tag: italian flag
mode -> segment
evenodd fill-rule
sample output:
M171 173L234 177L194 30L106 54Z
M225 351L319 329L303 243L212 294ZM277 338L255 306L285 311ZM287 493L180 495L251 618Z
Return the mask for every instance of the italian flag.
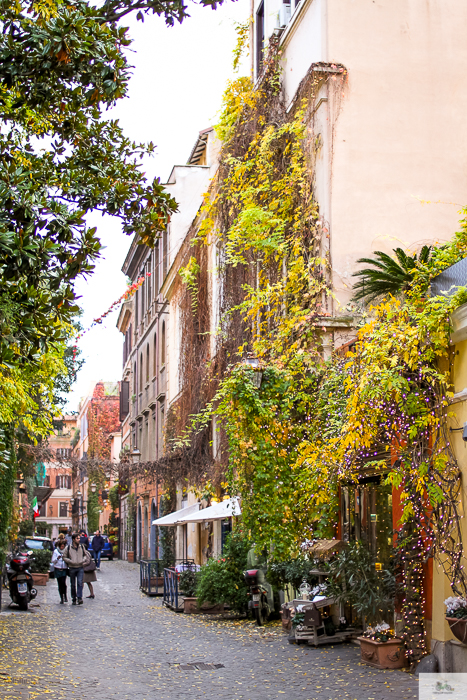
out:
M38 517L40 512L40 509L38 504L37 497L34 497L33 504L32 502L33 510L33 514L34 518Z

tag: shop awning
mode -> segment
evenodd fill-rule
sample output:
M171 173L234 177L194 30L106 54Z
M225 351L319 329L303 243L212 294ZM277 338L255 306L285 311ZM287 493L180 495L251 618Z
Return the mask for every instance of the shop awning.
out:
M236 497L214 504L209 507L192 514L186 513L180 518L179 523L182 524L190 522L203 522L217 520L222 520L229 517L241 515L241 508L237 497Z
M173 512L153 521L152 520L152 525L165 526L173 526L179 523L180 519L182 515L188 516L191 514L193 514L199 510L199 503L183 508L177 511Z

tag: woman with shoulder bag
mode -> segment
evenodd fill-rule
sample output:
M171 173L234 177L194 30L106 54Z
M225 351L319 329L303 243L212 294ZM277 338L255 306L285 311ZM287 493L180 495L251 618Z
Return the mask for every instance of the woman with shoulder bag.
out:
M54 567L54 575L57 580L59 595L60 593L60 604L68 602L67 595L67 587L66 580L68 568L63 558L63 553L67 544L65 539L58 539L56 548L54 551L51 561Z
M90 561L86 563L83 569L84 571L84 576L83 583L86 583L88 586L90 595L86 597L89 598L94 599L95 597L92 584L93 582L97 581L96 571L96 565L95 560L90 558Z

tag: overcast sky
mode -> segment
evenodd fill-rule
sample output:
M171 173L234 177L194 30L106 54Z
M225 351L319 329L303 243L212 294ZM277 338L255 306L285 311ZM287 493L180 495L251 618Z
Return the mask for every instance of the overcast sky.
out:
M234 77L232 70L232 52L236 43L234 23L247 21L249 13L249 0L238 0L224 5L216 10L189 5L190 16L180 27L168 28L162 19L155 17L145 18L145 22L127 21L133 41L130 61L134 68L128 98L120 101L111 116L119 119L127 136L136 141L153 141L157 146L156 155L145 166L149 177L159 176L165 182L174 164L182 164L187 161L199 131L215 123L226 81ZM101 316L126 289L126 280L121 270L131 239L123 234L118 221L97 214L87 218L90 225L97 225L102 242L106 247L93 275L86 281L80 280L76 286L84 313L82 323L86 329L94 318ZM107 317L102 325L92 328L79 342L85 362L68 405L68 410L77 410L80 397L85 396L94 380L117 381L121 379L122 363L122 335L116 330L117 310Z

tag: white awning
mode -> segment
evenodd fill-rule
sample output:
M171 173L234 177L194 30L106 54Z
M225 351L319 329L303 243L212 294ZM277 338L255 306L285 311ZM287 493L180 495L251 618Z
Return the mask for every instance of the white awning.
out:
M203 522L217 520L222 520L229 517L241 515L241 509L237 496L212 505L195 513L190 513L186 512L179 520L178 523L182 524L190 522Z
M152 520L152 525L165 526L173 526L177 524L180 520L182 515L188 516L198 511L199 509L199 503L183 508L177 511L173 512L153 521Z

